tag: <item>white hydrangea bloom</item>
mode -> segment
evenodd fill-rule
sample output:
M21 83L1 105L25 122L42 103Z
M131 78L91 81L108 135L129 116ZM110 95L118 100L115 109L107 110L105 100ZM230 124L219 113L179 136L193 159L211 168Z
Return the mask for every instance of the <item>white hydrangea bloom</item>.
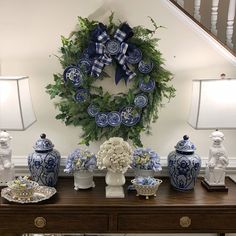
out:
M115 172L120 172L125 173L130 166L132 154L132 149L128 143L121 138L117 137L113 137L103 143L100 147L100 149L97 155L97 164L99 169L103 169L106 168L111 170Z

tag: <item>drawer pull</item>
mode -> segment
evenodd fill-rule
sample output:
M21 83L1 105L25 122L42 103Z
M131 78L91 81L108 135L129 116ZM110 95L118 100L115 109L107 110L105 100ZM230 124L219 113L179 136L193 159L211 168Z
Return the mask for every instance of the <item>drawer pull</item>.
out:
M188 216L184 216L180 218L180 226L184 228L188 228L191 224L191 218L188 217Z
M38 228L44 228L46 225L46 219L43 217L36 217L34 221L34 225Z

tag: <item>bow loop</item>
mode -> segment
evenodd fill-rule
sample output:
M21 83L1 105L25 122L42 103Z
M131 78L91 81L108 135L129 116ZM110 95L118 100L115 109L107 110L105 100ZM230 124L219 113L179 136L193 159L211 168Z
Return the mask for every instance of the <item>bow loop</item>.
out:
M97 38L98 41L102 43L106 43L110 38L106 31L103 31Z
M95 43L96 51L97 54L103 55L105 52L105 45L101 43Z
M105 31L105 32L107 31L107 27L103 24L102 23L98 23L96 27L92 30L90 34L91 38L93 41L97 41L99 36Z
M115 79L116 85L123 77L126 82L133 78L136 74L130 70L127 64L126 59L126 54L128 50L129 45L124 41L133 36L133 32L131 27L126 23L122 24L116 31L113 37L115 39L111 39L107 32L107 28L100 22L91 33L91 37L94 42L89 47L90 56L91 55L96 58L94 61L90 75L98 77L102 71L105 65L110 65L113 58L117 60L118 64L117 65Z

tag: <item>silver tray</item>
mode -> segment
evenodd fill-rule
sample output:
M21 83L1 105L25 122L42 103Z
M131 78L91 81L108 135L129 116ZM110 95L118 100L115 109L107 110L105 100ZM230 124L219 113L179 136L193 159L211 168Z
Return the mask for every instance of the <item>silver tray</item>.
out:
M28 199L17 199L13 198L12 194L12 190L8 187L5 188L1 190L1 197L2 197L11 202L15 202L24 204L27 203L35 203L40 202L44 200L46 200L50 198L57 192L55 188L51 187L43 186L40 186L36 187L36 188L32 198L30 200Z

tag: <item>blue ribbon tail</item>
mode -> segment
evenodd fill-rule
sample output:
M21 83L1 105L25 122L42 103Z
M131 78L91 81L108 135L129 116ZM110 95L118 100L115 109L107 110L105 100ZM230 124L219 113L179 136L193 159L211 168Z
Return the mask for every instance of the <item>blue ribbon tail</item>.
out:
M116 68L115 79L115 84L117 85L123 77L124 81L125 79L125 83L127 86L128 78L126 74L125 75L123 68L119 65L118 64Z
M96 54L96 44L94 42L90 42L87 49L88 54L90 57L94 57Z

